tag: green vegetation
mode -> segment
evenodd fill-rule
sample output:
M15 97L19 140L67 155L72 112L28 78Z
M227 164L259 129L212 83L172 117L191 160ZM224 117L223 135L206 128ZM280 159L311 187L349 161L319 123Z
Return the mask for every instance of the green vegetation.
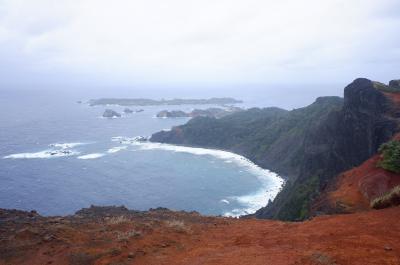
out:
M382 160L377 165L389 171L397 173L400 173L400 141L390 141L380 146L379 152L383 153L382 154Z
M373 86L377 89L382 91L385 92L393 93L400 92L400 87L392 85L388 85L378 82L374 81L373 84Z
M303 220L309 217L309 205L311 200L318 194L319 190L320 179L318 176L314 176L297 185L293 185L292 189L290 189L289 198L280 212L278 213L277 218L281 220Z
M400 205L400 185L393 188L393 189L381 196L372 200L371 205L372 208L377 209L381 209L390 207Z
M326 176L331 174L331 165L323 166L328 159L330 135L333 131L330 127L330 118L336 118L333 114L341 110L343 103L343 99L338 97L323 97L317 99L314 103L306 107L289 111L277 108L252 109L232 114L219 119L204 117L194 118L187 123L168 132L160 132L153 135L151 141L212 148L227 150L243 155L262 167L278 172L289 181L272 205L280 205L269 213L256 215L263 218L275 218L283 220L300 220L308 218L310 202L318 193L320 186L326 182ZM321 166L326 171L320 172Z

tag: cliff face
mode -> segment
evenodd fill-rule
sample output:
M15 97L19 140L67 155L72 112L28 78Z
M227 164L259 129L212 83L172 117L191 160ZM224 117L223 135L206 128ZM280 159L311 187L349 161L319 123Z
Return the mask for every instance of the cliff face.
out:
M256 116L254 110L231 115L221 120L209 119L194 119L185 125L173 128L170 132L161 132L152 136L151 141L227 149L242 154L262 166L273 170L286 177L288 181L285 187L272 203L256 212L256 216L260 218L276 218L286 220L304 219L309 216L310 204L318 194L337 174L360 164L376 153L380 145L390 139L399 129L398 113L391 100L384 94L388 91L392 92L393 87L361 78L356 80L346 87L344 93L344 100L334 97L319 98L310 106L288 112L278 111L272 115L269 109L259 111ZM247 119L243 117L248 115Z
M288 220L297 219L302 219L308 216L310 204L319 193L337 174L360 164L376 153L380 145L390 139L398 130L398 121L394 114L394 107L391 101L376 86L374 82L366 79L357 79L345 88L344 95L344 103L342 109L338 111L333 111L316 127L310 129L303 141L304 150L302 154L303 158L298 178L293 182L289 182L287 186L277 197L273 203L257 212L256 216L263 218L275 218Z
M214 148L229 150L245 156L263 167L268 168L281 173L282 176L288 179L293 179L298 176L300 169L300 164L303 163L301 155L304 151L304 147L303 143L304 139L309 132L315 130L331 111L338 110L342 107L343 101L340 97L326 97L317 99L314 103L307 107L289 111L283 110L278 108L252 109L233 114L220 119L206 118L197 118L193 119L183 126L174 127L171 131L164 131L153 134L151 141L175 144Z

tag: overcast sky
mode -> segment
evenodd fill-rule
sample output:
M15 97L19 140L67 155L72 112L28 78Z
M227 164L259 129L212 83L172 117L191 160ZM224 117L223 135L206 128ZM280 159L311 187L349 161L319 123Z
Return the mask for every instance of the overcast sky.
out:
M359 76L384 81L400 77L400 0L394 0L224 0L112 0L0 0L0 88L15 86L43 87L94 86L155 86L228 87L232 85L294 84L311 84L347 83Z

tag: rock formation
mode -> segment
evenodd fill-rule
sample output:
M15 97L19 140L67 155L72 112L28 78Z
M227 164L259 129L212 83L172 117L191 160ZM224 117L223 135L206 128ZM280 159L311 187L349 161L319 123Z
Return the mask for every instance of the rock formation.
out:
M115 111L110 109L106 109L103 114L102 116L106 118L110 118L121 117L121 113L120 115L119 113Z

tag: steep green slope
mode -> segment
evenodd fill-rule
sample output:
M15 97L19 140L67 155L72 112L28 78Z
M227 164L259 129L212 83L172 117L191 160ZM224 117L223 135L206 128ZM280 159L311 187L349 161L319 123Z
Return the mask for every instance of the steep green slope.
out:
M320 123L322 119L332 111L339 110L343 104L343 100L338 97L327 97L317 99L317 101L307 107L289 111L277 108L267 108L261 109L255 108L245 111L233 114L220 119L202 117L193 119L186 124L182 126L175 127L169 132L164 131L156 133L152 136L151 141L185 145L215 148L233 151L245 156L261 166L281 172L287 178L294 177L298 170L298 164L301 163L301 142L299 139L303 139L310 127L314 127Z
M286 111L276 108L254 109L230 115L221 119L200 118L192 120L182 126L174 127L170 132L160 132L153 135L150 141L196 146L218 148L232 151L245 156L261 166L277 172L288 180L286 185L273 202L256 213L257 218L276 218L284 220L294 220L307 218L309 214L309 204L324 186L338 173L361 163L376 152L380 144L387 141L398 129L398 120L391 115L391 103L379 89L375 87L375 83L366 79L358 79L346 87L344 100L338 97L325 97L319 98L309 106L291 111Z

